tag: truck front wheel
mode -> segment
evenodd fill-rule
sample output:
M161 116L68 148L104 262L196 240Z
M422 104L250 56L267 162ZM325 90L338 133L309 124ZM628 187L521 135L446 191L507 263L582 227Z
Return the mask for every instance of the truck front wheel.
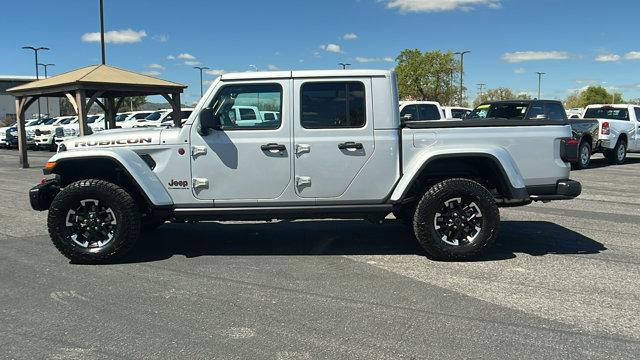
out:
M115 184L106 181L94 179L76 181L62 189L55 197L50 207L48 217L48 228L51 239L58 250L73 262L98 264L110 262L128 252L134 245L140 234L140 214L135 202L129 193Z
M477 182L466 179L459 178L446 180L436 184L424 193L416 208L413 219L413 225L414 233L418 241L430 257L437 260L467 260L477 257L494 243L497 236L500 219L499 211L493 196L486 188Z

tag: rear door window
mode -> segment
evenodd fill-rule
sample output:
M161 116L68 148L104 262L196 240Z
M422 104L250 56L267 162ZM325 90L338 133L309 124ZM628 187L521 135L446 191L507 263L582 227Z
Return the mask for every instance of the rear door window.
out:
M439 109L436 105L432 104L420 104L419 106L418 104L419 115L419 119L422 120L440 120L441 118L441 114Z
M551 102L546 104L546 108L547 118L550 120L555 120L560 121L565 120L566 115L563 106L559 103Z

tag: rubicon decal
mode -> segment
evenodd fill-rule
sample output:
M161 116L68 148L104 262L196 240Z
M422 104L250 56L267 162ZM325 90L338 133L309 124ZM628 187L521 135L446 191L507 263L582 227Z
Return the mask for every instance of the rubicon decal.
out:
M184 180L176 180L172 179L168 184L168 186L172 189L174 189L187 188L189 184L188 181Z
M145 143L152 144L152 139L150 136L145 138L136 138L114 139L99 140L79 141L74 142L75 147L90 147L95 146L118 145L145 144Z

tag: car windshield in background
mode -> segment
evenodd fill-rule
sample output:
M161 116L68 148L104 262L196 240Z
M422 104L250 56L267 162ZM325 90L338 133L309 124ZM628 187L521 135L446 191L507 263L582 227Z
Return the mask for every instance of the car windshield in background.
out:
M60 122L60 124L68 124L75 118L73 117L69 118L68 118Z
M583 118L588 119L600 119L623 120L629 120L629 115L628 110L623 108L602 107L600 108L591 108L587 109Z
M161 117L165 112L163 111L157 111L152 113L145 118L147 120L155 121L160 119Z
M493 104L484 104L479 106L470 113L466 118L467 119L501 118L508 119L523 119L527 111L528 105L521 103L497 103Z
M129 115L130 114L120 114L115 117L115 121L118 122L124 121Z
M91 116L87 117L87 123L89 124L93 123L97 120L99 116L95 115L93 116Z

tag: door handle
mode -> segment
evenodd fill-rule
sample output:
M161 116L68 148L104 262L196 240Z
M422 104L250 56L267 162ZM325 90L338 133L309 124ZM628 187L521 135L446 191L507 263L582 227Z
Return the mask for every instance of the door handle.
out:
M281 144L273 143L268 143L270 144L262 145L261 146L261 150L264 151L277 151L279 152L284 151L286 150L286 146Z
M351 149L358 150L363 149L363 145L362 143L350 142L352 141L338 144L338 148L341 150Z

